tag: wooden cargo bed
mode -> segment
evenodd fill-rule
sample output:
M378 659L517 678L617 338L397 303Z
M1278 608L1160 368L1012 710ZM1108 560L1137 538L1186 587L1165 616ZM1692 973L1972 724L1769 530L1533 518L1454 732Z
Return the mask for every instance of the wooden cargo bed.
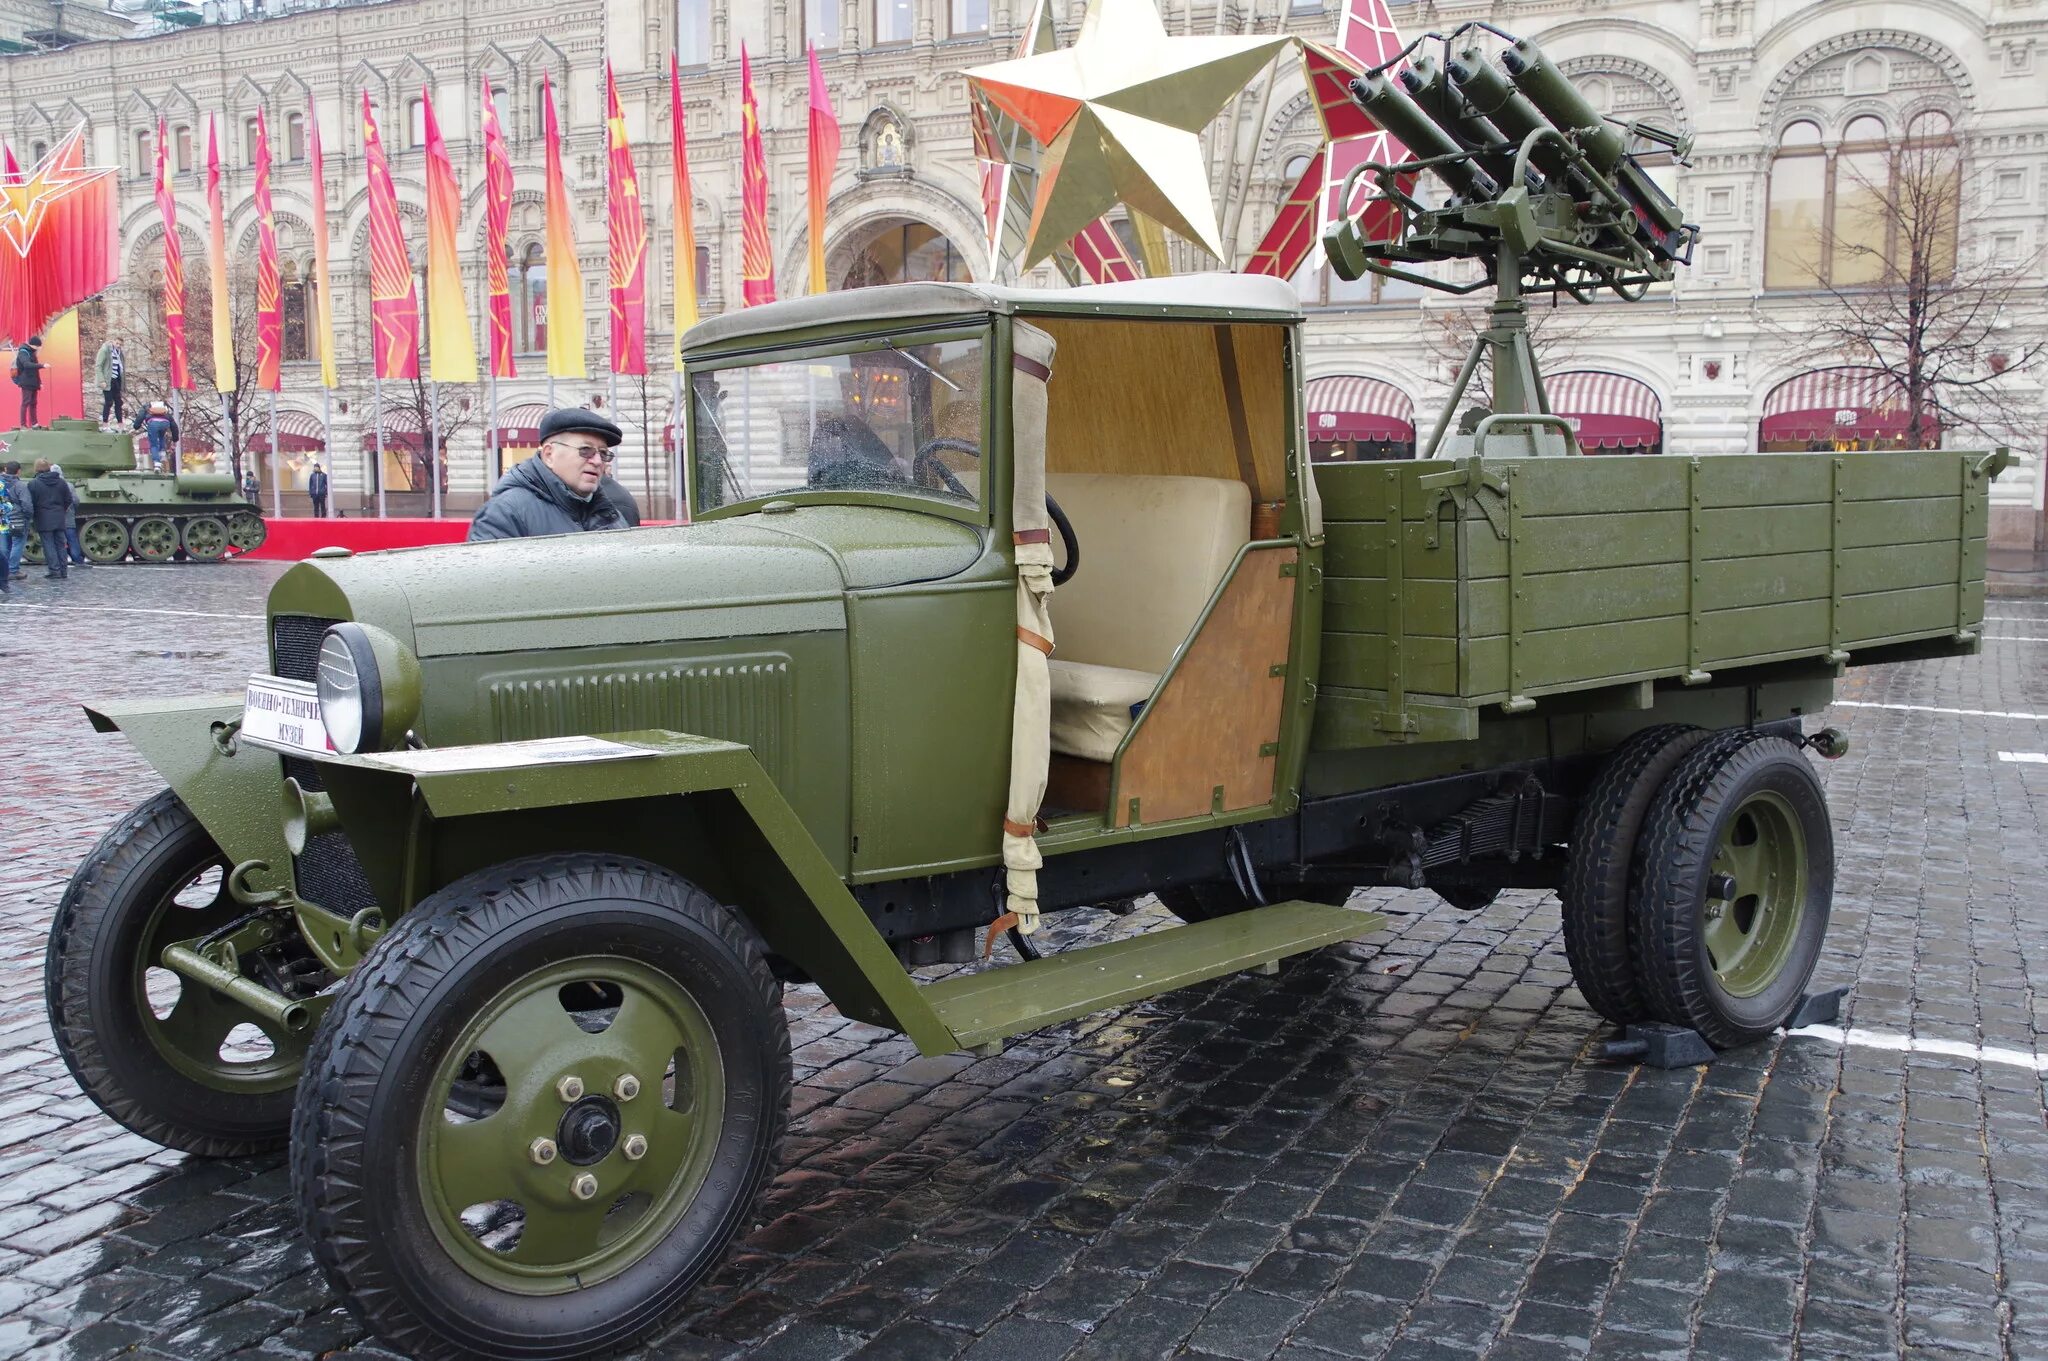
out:
M1316 466L1326 529L1324 618L1315 745L1324 749L1471 737L1482 706L1524 711L1544 696L1633 682L1706 683L1716 672L1805 658L1847 663L1866 650L1929 640L1957 651L1973 650L1982 615L1988 488L2002 456L1983 452L1924 451L1379 462Z

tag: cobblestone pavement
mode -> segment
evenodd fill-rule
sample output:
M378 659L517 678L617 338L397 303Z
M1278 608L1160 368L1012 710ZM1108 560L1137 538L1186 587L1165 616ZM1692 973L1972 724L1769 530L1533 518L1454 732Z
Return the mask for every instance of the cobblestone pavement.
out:
M2016 1357L2048 1355L2048 1138L2037 1057L2048 1022L2048 766L1998 758L2047 748L2048 602L1996 601L1982 658L1855 673L1834 716L1857 744L1827 770L1840 842L1836 912L1819 983L1853 983L1851 1025L1959 1049L1961 1056L1785 1037L1695 1071L1624 1070L1588 1059L1604 1030L1569 985L1554 898L1520 893L1467 917L1420 893L1371 892L1393 926L1370 940L1030 1036L997 1058L918 1058L902 1039L841 1019L808 988L790 992L799 1076L796 1122L766 1221L649 1356L681 1358L1215 1358ZM276 568L84 570L0 604L6 875L0 947L0 1357L373 1355L317 1275L288 1210L283 1160L188 1161L123 1133L81 1097L53 1051L40 994L45 928L68 872L109 821L156 786L119 739L92 736L72 706L85 695L233 690L261 660L260 599ZM1159 924L1158 908L1061 925L1054 941ZM1976 1045L2016 1050L2021 1063L1976 1059Z

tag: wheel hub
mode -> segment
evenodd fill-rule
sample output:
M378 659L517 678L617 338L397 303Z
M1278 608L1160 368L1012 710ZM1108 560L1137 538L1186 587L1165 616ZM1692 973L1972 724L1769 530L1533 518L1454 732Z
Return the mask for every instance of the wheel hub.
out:
M621 1116L616 1104L607 1096L592 1095L579 1100L565 1112L558 1127L556 1143L563 1158L575 1166L589 1166L601 1161L613 1151L621 1137Z

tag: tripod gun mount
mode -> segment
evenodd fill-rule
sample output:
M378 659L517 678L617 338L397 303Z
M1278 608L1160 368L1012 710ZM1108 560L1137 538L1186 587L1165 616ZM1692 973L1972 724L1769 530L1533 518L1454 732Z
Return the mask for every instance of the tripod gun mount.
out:
M1547 295L1588 303L1603 289L1632 302L1689 262L1699 232L1641 166L1634 148L1662 148L1683 164L1692 138L1651 124L1601 116L1534 43L1481 22L1443 34L1426 34L1349 85L1351 99L1411 153L1398 164L1367 162L1351 170L1339 201L1347 205L1361 176L1371 175L1377 195L1360 214L1335 221L1323 235L1326 255L1338 276L1350 282L1370 273L1457 295L1495 287L1489 326L1475 338L1421 458L1483 454L1492 435L1496 454L1553 454L1578 452L1571 424L1550 411L1529 340L1526 297ZM1446 430L1482 358L1492 350L1495 408L1446 442ZM1489 276L1461 285L1405 266L1463 259L1486 262ZM1425 172L1449 191L1441 206L1429 206L1414 195ZM1508 43L1495 60L1478 45L1481 31ZM1391 235L1369 240L1363 222L1391 223ZM1420 49L1434 41L1442 55Z

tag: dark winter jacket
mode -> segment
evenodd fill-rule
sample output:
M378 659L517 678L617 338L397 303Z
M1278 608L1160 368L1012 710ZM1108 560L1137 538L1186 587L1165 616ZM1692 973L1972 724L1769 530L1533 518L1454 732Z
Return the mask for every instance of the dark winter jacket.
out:
M607 472L601 479L596 495L610 501L628 527L638 528L641 523L641 514L636 500L623 484Z
M306 489L309 497L316 499L327 497L329 487L329 476L323 469L316 469L308 475Z
M18 348L15 360L14 380L19 387L26 389L41 387L40 370L48 366L37 359L38 350L25 343Z
M587 499L577 497L536 455L517 465L499 481L485 505L474 518L468 537L470 542L625 528L625 522L619 511L598 491Z
M33 511L34 528L39 532L56 531L64 528L67 515L72 513L76 497L70 485L55 471L45 470L29 481L29 488Z
M6 497L13 508L9 523L14 530L19 531L29 528L33 508L26 482L20 477L0 474L0 484L4 484Z

